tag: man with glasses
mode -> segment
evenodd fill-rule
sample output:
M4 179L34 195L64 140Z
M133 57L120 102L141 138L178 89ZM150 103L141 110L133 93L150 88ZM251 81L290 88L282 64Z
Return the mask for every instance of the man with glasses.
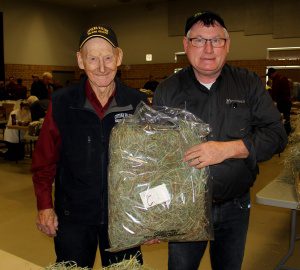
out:
M220 16L212 12L200 12L188 18L185 28L185 35L183 39L184 49L191 66L185 68L166 79L156 89L153 102L154 105L183 108L191 112L209 124L212 130L205 143L195 145L186 152L183 158L189 165L199 169L209 165L212 188L212 212L214 239L210 243L210 253L212 270L240 270L242 265L250 212L250 196L249 191L258 173L258 162L268 160L276 153L280 153L286 147L287 137L280 119L280 115L273 103L260 78L256 74L245 69L234 67L225 63L230 46L230 38L223 20ZM198 242L169 242L169 258L168 262L169 270L197 270L207 245L207 240Z

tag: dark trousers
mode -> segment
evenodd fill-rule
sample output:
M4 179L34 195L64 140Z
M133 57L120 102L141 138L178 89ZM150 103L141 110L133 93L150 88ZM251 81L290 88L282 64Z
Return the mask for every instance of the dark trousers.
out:
M284 122L284 127L287 134L288 135L290 134L291 130L290 116L291 110L291 105L293 105L289 102L285 102L285 103L278 102L277 105L277 107L280 113L282 113Z
M130 257L137 256L138 261L142 264L143 262L140 247L138 247L119 252L109 252L104 250L109 248L109 243L107 229L107 225L87 225L77 224L60 221L57 235L54 239L55 246L55 250L57 258L56 262L71 261L76 262L78 267L85 267L92 268L94 264L98 245L99 245L102 266L107 266L111 264L120 262L125 259L130 259Z
M212 210L214 233L214 240L210 242L210 251L211 265L213 270L240 270L241 268L243 259L249 220L250 210L250 196L248 192L247 194L239 198L223 203L213 204ZM199 242L170 242L169 245L168 270L197 270L208 243L207 241L203 241Z

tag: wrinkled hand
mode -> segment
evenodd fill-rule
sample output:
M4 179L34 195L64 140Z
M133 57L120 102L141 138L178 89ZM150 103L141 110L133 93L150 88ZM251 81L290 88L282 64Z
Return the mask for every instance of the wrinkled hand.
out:
M149 240L143 243L146 245L149 245L156 244L160 243L160 240L158 239L153 239Z
M56 232L58 228L58 221L57 216L53 208L49 209L39 210L38 212L36 224L38 229L50 237L52 237L56 236Z

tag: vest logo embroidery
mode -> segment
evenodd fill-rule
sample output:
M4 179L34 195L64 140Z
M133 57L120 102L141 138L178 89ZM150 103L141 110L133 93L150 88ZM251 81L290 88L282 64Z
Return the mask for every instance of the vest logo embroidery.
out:
M115 123L117 123L121 121L123 119L129 116L130 115L132 114L124 113L119 113L114 116L115 120Z

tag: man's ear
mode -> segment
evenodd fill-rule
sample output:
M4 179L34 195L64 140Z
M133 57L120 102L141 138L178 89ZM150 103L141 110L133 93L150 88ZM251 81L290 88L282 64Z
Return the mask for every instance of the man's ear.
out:
M188 43L188 39L185 35L183 38L183 47L186 54Z
M230 39L227 39L226 44L226 48L228 54L230 50Z
M117 66L120 66L122 62L123 57L123 53L122 49L118 47L117 50Z
M84 69L83 61L82 56L80 51L76 53L77 57L77 62L80 69Z

